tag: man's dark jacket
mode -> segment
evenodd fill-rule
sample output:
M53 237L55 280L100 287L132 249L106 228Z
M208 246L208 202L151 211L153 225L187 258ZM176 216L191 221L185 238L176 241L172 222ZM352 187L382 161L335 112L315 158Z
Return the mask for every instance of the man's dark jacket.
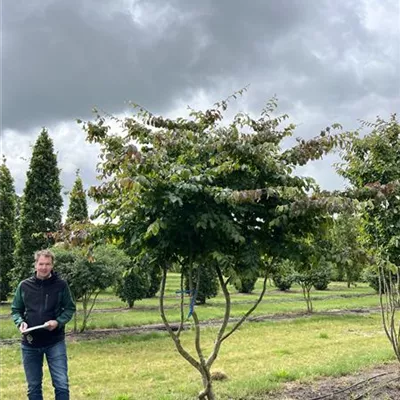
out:
M11 306L14 323L19 327L23 321L30 327L41 325L50 320L57 320L59 326L52 331L45 329L38 329L23 335L22 339L22 343L33 347L42 347L54 344L64 339L65 335L65 324L70 321L76 309L68 286L66 282L58 276L56 272L52 272L52 276L44 280L38 279L35 275L21 282L18 286Z

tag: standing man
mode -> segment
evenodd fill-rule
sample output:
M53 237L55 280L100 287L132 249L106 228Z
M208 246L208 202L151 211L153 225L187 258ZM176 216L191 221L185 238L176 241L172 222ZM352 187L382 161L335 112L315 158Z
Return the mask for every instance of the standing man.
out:
M45 354L55 392L55 400L69 400L69 390L67 358L65 340L65 325L72 317L76 309L67 284L53 271L54 255L50 250L40 250L35 253L35 275L23 281L18 285L12 305L12 316L15 323L22 334L22 357L28 388L28 399L33 400L43 400L42 388L43 368L43 360ZM45 328L38 329L24 333L28 328L46 324Z

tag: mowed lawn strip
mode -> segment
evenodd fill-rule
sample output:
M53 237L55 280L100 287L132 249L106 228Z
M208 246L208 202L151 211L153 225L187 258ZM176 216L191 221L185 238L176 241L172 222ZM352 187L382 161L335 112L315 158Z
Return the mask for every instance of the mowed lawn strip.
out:
M346 282L330 282L328 290L322 291L311 290L312 296L316 298L338 296L352 296L375 295L374 290L365 283L358 283L356 287L347 288ZM301 301L303 297L301 289L298 285L294 285L290 291L284 292L277 290L274 286L268 285L264 300L269 301L277 300L282 301L286 299ZM94 309L99 310L111 308L127 308L127 305L114 295L111 288L99 294ZM179 297L175 292L179 289L180 281L179 274L175 273L170 273L167 281L165 306L177 306ZM256 300L261 290L262 282L260 278L257 282L253 293L249 294L241 294L232 286L230 287L232 299L232 302L239 302ZM135 308L155 307L159 307L159 300L157 296L154 298L139 300L135 302ZM224 299L221 292L214 298L208 299L207 303L211 305L224 304ZM1 304L0 309L0 315L10 315L10 303L13 297L9 297L9 304ZM77 304L78 310L82 310L82 305L79 301Z
M249 323L244 326L224 343L214 369L224 371L229 377L228 381L216 382L216 391L219 399L243 398L277 388L280 383L292 380L308 380L320 376L337 376L354 372L362 368L395 359L382 329L379 315L364 316L337 316L329 317L317 316L288 321ZM153 333L98 340L69 342L70 373L72 399L86 399L131 400L136 399L192 399L200 389L199 375L178 355L169 337L164 333ZM1 378L0 394L6 399L24 399L25 386L18 345L1 347ZM211 348L215 333L215 328L207 328L202 334L207 350ZM193 331L182 333L182 342L193 351ZM47 371L45 381L45 396L51 398L52 389Z
M142 325L161 323L157 299L147 299L135 302L135 307L131 309L126 308L123 303L109 291L100 295L100 300L97 306L98 311L91 314L87 329L125 328ZM326 291L313 291L315 311L359 309L375 308L379 306L379 300L372 289L363 284L355 288L347 289L345 283L331 283L333 289ZM270 291L264 296L264 300L257 308L252 315L254 316L304 312L306 308L302 295L297 289L290 292ZM224 313L224 305L222 296L210 300L206 305L196 306L196 311L202 321L222 318ZM249 309L256 298L257 294L245 295L238 293L232 293L232 318L239 318ZM19 333L10 318L1 318L0 323L0 339L19 338ZM180 300L178 296L172 296L166 300L168 318L172 322L177 322L180 318L179 306ZM189 311L190 298L185 298L185 313ZM9 312L10 304L4 304L0 308ZM173 274L172 283L176 280L177 275ZM72 330L72 321L68 326L68 330ZM82 316L78 314L78 325ZM102 309L108 309L108 312L101 312ZM82 305L78 303L78 309Z
M120 328L151 324L157 324L162 323L158 309L152 309L148 310L141 308L127 311L118 310L111 312L97 313L93 313L90 318L88 324L88 330L95 329ZM366 309L379 307L378 296L368 296L366 297L332 298L320 300L314 300L314 306L315 312L321 312L331 310ZM296 313L303 312L307 309L303 301L291 302L280 301L278 302L261 302L251 316L270 315L288 313ZM206 321L212 319L221 319L224 314L224 304L206 304L195 308L201 321ZM1 320L0 329L0 339L17 338L20 334L10 319ZM236 318L240 317L250 308L251 304L241 302L237 303L232 303L231 318ZM166 310L170 322L178 322L180 318L180 312L178 307ZM188 301L186 301L185 313L189 311ZM68 330L72 330L72 321L68 326ZM80 322L82 316L78 315L78 325ZM177 307L180 299L176 299ZM188 322L192 322L191 318Z

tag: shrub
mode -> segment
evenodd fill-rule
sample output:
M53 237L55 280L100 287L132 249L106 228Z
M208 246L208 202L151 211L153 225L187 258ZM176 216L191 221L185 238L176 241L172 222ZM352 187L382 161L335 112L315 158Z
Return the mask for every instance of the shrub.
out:
M274 284L279 290L284 291L289 290L291 287L295 280L294 276L292 275L286 275L274 274L272 279Z
M148 298L154 297L158 291L159 291L162 278L161 271L158 265L154 265L150 270L148 274L148 281L149 279L148 289L146 294L145 297Z
M142 270L137 267L132 267L124 272L122 276L118 281L116 288L116 293L119 298L123 301L127 303L130 308L133 308L135 300L140 300L146 297L149 291L150 283L147 274Z
M201 268L199 278L200 276L199 288L196 297L196 304L205 304L207 299L214 297L218 294L219 284L217 276L215 270L204 265L194 267L192 272L193 288L196 288L197 282L198 268ZM187 274L185 277L185 289L189 291L189 280Z
M258 278L258 274L250 274L249 272L249 274L238 277L234 282L234 286L238 291L240 293L245 293L247 294L252 292L253 291Z
M88 320L97 298L98 294L103 290L115 284L118 277L129 262L129 257L122 251L111 245L103 245L95 248L91 257L82 249L78 248L66 249L61 246L56 246L51 249L55 255L55 270L59 272L65 278L69 284L70 289L75 300L81 300L83 308L83 321L80 330L85 331Z
M332 273L332 268L331 264L327 263L325 263L319 266L319 268L315 271L313 271L313 285L316 290L325 290L329 287L328 286L331 281Z
M367 268L363 271L362 278L363 281L369 284L370 287L374 289L378 294L379 292L379 277L378 272L374 266L370 266L372 267ZM392 278L392 282L395 283L397 282L397 278L396 274L391 273ZM389 271L386 271L386 278L388 279L389 275ZM382 289L382 293L385 293L385 289L382 285L381 291Z
M283 291L289 290L294 282L296 277L294 268L292 262L288 260L284 260L278 264L274 272L272 277L274 285L280 290Z

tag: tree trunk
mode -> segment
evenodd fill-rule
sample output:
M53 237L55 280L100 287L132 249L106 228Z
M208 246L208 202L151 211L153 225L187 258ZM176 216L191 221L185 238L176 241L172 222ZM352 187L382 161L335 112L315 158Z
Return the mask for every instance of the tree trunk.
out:
M310 287L306 289L307 291L307 309L309 313L312 313L313 311L313 307L311 298L310 293L311 287Z
M73 331L75 334L78 330L77 325L77 312L75 312L74 317L74 326Z
M188 351L184 349L180 340L180 333L182 332L184 320L183 307L183 279L181 274L181 303L180 307L181 320L180 325L176 333L172 329L165 313L164 301L165 289L167 277L167 265L164 265L159 298L160 306L160 314L167 331L174 342L176 348L181 356L201 374L203 386L203 390L198 394L198 399L209 400L216 400L213 388L210 370L219 353L221 343L237 330L260 303L265 293L267 284L267 274L264 276L263 287L258 299L255 303L229 331L225 332L229 322L231 306L230 295L227 286L231 278L230 277L225 281L220 268L216 264L216 270L225 299L225 311L223 321L220 327L215 341L213 350L206 361L200 343L200 325L196 311L193 311L192 316L195 327L195 346L198 359L191 355ZM190 282L191 291L193 289L193 282Z
M400 363L400 327L398 323L398 317L400 297L399 285L400 279L400 270L397 271L397 280L394 284L391 271L386 269L383 265L379 265L379 294L383 327L387 337L391 344L397 359Z
M306 302L307 308L307 312L312 314L313 310L312 302L310 294L311 286L309 288L307 285L303 284L301 284L303 293L303 296Z
M85 328L86 330L87 318L88 320L87 310L88 300L85 298L82 299L83 313L83 320L82 325L80 331L80 332L84 332Z
M215 397L212 385L212 381L210 372L208 368L204 367L205 368L201 371L203 384L204 389L203 390L199 395L198 399L201 400L201 399L208 400L215 400Z

